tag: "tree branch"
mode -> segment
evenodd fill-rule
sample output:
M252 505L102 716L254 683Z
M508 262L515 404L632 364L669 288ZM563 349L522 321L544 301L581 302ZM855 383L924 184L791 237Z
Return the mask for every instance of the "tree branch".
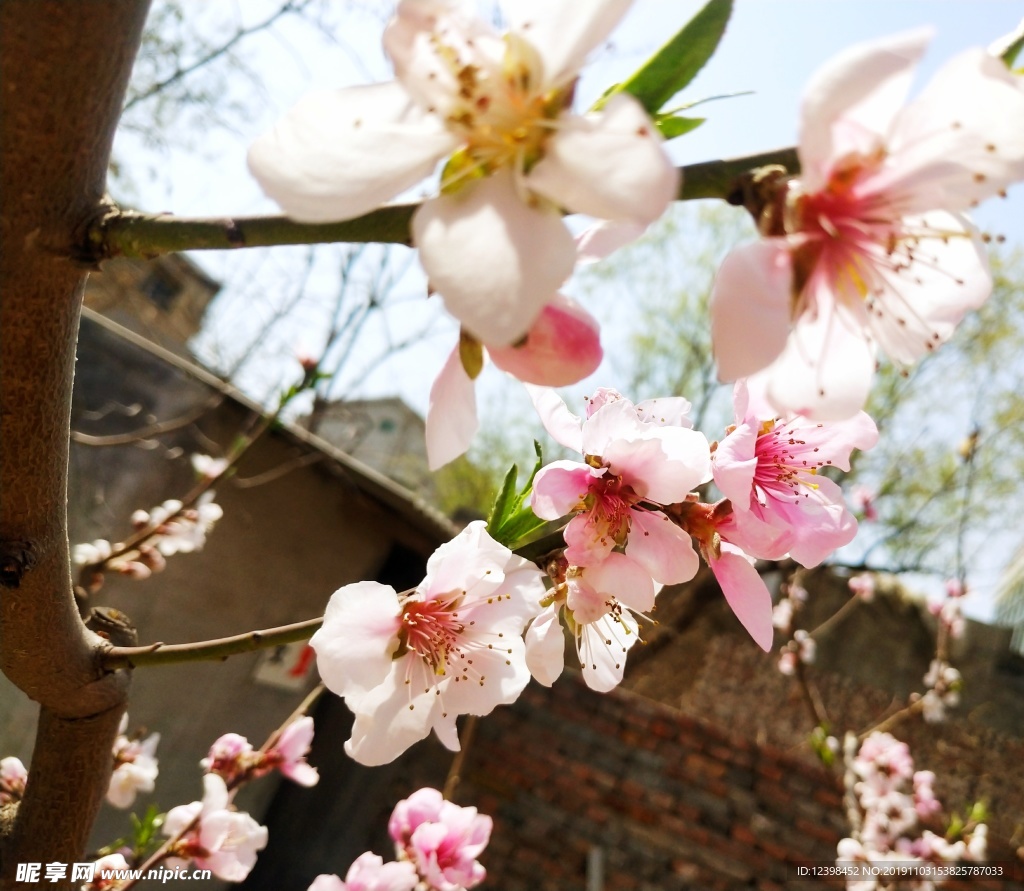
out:
M123 210L111 204L89 229L83 243L76 252L76 259L92 266L114 257L150 258L184 250L228 250L241 248L330 243L382 243L411 244L410 221L419 204L397 204L383 207L361 217L341 222L310 224L296 222L283 216L220 218L187 218L164 214L148 214ZM738 178L749 170L773 164L782 165L794 174L800 170L795 148L787 148L735 159L711 161L683 167L679 200L714 198L725 200L735 191Z
M0 291L3 295L0 331L0 416L4 442L0 454L0 543L21 543L30 559L0 599L0 666L10 680L42 705L29 779L0 868L0 884L12 886L17 862L79 861L112 767L111 749L126 699L127 673L98 673L94 654L105 643L82 625L72 591L66 518L69 427L76 340L85 271L68 261L102 198L114 131L148 8L146 0L102 0L71 4L58 0L9 0L0 5L0 73L3 128L0 134L3 251L0 255ZM70 878L54 886L70 888Z
M258 630L223 638L193 643L165 645L161 642L139 647L108 647L100 656L101 667L107 671L149 665L161 665L201 661L222 661L230 656L278 646L310 638L323 624L323 616L313 619L265 630Z

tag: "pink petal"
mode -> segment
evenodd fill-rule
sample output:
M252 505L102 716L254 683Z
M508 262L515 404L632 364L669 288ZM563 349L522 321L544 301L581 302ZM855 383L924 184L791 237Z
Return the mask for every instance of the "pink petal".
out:
M600 114L566 118L546 143L544 156L527 175L528 186L571 212L588 214L600 219L617 220L647 225L660 217L678 193L679 173L663 150L661 137L646 113L636 100L625 94L616 94Z
M631 441L616 441L609 445L603 456L608 466L641 496L663 505L682 502L690 492L709 479L711 475L709 443L702 433L680 427L660 427L649 425L643 425L643 432Z
M465 370L461 361L458 346L456 346L432 385L426 421L426 445L430 470L435 470L465 453L468 449L478 428L478 422L474 383Z
M524 341L508 347L489 347L488 352L495 365L525 383L551 387L565 386L577 382L595 371L603 358L599 325L594 317L568 297L556 292L553 299L546 305L529 330Z
M772 602L770 593L750 560L743 552L723 541L720 558L710 560L710 566L732 611L757 644L766 652L771 650L774 632L772 621Z
M657 581L666 585L681 583L694 577L699 567L699 558L694 550L690 536L660 512L651 512L632 509L630 513L631 527L626 549L626 555L638 562Z
M632 4L632 0L591 0L582 4L575 0L507 0L503 4L503 11L510 21L510 29L528 40L542 57L547 88L566 86L573 80L585 62L587 55L606 40Z
M438 161L457 146L455 141L437 118L422 112L398 83L387 83L308 94L272 129L251 146L248 157L249 168L267 195L276 201L289 216L301 221L316 222L348 219L366 213L429 176Z
M720 442L713 456L712 467L715 483L724 495L732 502L735 511L742 511L748 510L758 460L755 453L758 434L757 427L749 423L741 423Z
M851 152L871 153L887 134L908 92L915 68L932 36L931 29L919 29L855 45L834 57L813 76L805 91L802 107L799 146L802 168L801 179L807 191L815 192L825 187L832 163Z
M431 286L443 296L447 309L484 343L498 347L513 343L525 335L545 303L571 273L576 259L574 241L557 213L533 207L521 198L510 171L505 170L466 186L454 195L443 195L424 203L413 218L413 236Z
M712 339L719 378L724 381L732 381L749 375L769 365L784 349L790 326L790 306L792 299L792 277L789 247L785 240L772 238L736 248L727 255L716 275L711 300Z
M565 460L561 460L546 465L535 476L531 498L531 508L538 517L548 520L556 520L576 509L589 491L590 483L594 478L590 468L583 464Z
M609 612L606 603L610 595L623 604L638 612L649 612L655 606L656 587L650 575L645 568L630 555L612 552L602 562L586 567L582 575L587 584L600 594L603 608L597 615Z

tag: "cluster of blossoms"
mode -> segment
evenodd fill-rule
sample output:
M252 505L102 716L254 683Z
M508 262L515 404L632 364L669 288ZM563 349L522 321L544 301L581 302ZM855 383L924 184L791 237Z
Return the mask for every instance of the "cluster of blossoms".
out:
M203 494L193 507L185 508L180 500L171 499L149 511L137 510L130 516L134 531L152 530L152 534L137 546L121 553L125 549L123 544L113 544L103 539L77 545L73 548L72 559L75 565L85 569L92 569L91 589L98 588L102 581L102 573L107 570L121 573L135 579L145 579L165 568L166 558L179 553L191 553L202 549L210 531L223 514L222 508L213 501L214 493L210 491Z
M209 869L214 876L225 881L239 882L245 879L255 864L257 853L267 845L268 831L246 813L235 810L231 803L231 794L223 778L216 774L208 773L203 777L204 791L203 800L172 808L166 815L162 828L164 834L173 840L167 861L170 868L184 868L190 860L200 869Z
M7 804L20 801L23 796L28 775L28 772L23 763L18 757L8 756L0 760L0 805Z
M154 754L160 738L159 733L154 733L144 738L137 736L127 737L128 717L126 713L122 719L113 747L113 759L114 765L106 797L110 804L119 808L127 808L132 806L138 793L153 791L158 772L158 762Z
M564 667L565 629L574 640L585 682L595 690L608 691L622 680L627 652L639 639L639 619L653 608L661 586L693 579L703 553L737 618L765 651L773 642L772 595L752 563L788 555L811 567L854 536L856 525L837 484L820 472L825 468L848 469L851 450L873 446L877 433L866 414L835 423L775 419L759 408L745 382L736 387L737 422L713 451L704 435L691 429L688 401L678 397L633 403L613 390L599 390L587 401L586 418L576 417L550 389L530 389L544 426L559 443L580 453L583 461L559 460L540 469L532 483L531 508L543 520L570 518L564 532L565 550L545 563L550 588L539 570L490 538L482 522L473 523L431 557L423 583L405 595L372 581L347 585L332 596L321 628L310 640L325 684L345 700L357 717L345 751L363 764L387 763L434 730L445 745L457 750L456 717L461 714L483 715L516 699L532 676L545 686L554 682ZM728 497L713 504L701 503L695 490L713 480ZM813 642L804 634L793 653L812 660Z
M983 859L986 851L987 827L982 823L970 824L959 839L952 841L927 829L920 831L919 821L933 818L941 813L942 808L933 791L935 776L931 771L916 771L908 746L886 733L875 732L865 739L847 769L853 773L853 788L862 817L858 837L842 839L838 847L839 861L866 863L883 871L886 863L898 863L901 868L915 864ZM874 891L884 879L866 877L848 880L847 891ZM915 887L925 891L934 887L931 881L922 878Z
M945 720L947 709L959 705L962 680L960 672L943 659L933 659L923 680L927 689L921 698L922 716L930 723L939 723Z
M265 749L255 750L245 737L232 733L225 734L215 741L201 765L209 773L218 774L232 790L244 782L266 775L276 769L284 776L302 786L311 787L319 781L318 771L306 761L313 738L314 727L312 717L304 716L288 724Z
M486 871L477 859L487 846L492 828L491 818L477 813L476 808L459 806L444 799L439 791L425 787L397 804L387 826L395 844L398 860L386 863L377 855L365 852L352 865L343 882L337 875L320 875L310 887L309 891L452 891L466 891L479 885L486 876Z

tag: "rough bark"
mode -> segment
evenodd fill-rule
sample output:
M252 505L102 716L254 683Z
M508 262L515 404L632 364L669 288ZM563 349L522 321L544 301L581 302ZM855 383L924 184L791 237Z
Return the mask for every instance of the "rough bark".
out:
M103 192L113 135L149 0L4 0L0 5L0 117L2 121L0 311L0 664L7 677L42 706L27 792L5 846L0 883L11 886L17 862L78 861L109 775L111 746L126 697L127 675L101 672L96 655L101 642L80 620L72 592L66 520L66 490L70 407L76 337L85 271L75 260L73 247L96 216Z

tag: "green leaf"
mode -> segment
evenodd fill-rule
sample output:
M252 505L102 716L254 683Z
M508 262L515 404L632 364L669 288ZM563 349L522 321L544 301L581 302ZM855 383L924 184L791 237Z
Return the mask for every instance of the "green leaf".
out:
M1013 31L997 40L990 51L999 56L1011 71L1015 62L1024 48L1024 19L1021 24Z
M689 84L714 53L723 35L733 7L732 0L710 0L696 15L633 74L627 80L613 88L595 104L595 110L603 106L611 94L624 91L634 96L650 114L654 115L674 96Z
M695 129L705 122L706 118L689 118L678 116L659 117L654 120L657 127L665 139L669 140L685 134Z
M515 490L518 474L518 467L514 463L505 475L501 489L496 497L487 520L487 526L493 538L496 530L504 524L514 509Z
M495 501L487 524L488 532L492 538L510 549L514 549L530 538L531 534L545 526L547 522L534 514L528 503L532 488L533 481L543 462L541 444L535 440L534 444L537 458L531 473L526 483L520 491L516 492L518 469L516 465L512 466L505 476L502 487Z

